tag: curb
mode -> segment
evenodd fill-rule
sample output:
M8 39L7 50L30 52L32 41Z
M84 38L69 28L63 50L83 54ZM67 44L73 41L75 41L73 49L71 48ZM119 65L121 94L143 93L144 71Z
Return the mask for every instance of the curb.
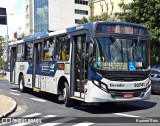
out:
M10 115L11 114L16 110L17 106L17 105L16 101L9 97L4 95L2 95L0 96L4 96L11 100L13 104L11 109L10 110L6 112L1 115L0 114L0 119Z

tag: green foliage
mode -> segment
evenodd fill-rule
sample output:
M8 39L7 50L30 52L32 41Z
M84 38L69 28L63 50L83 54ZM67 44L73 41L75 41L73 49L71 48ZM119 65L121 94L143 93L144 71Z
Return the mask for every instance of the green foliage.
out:
M2 46L2 42L4 39L1 35L0 38L0 59L3 53Z
M131 3L127 4L122 4L118 5L123 9L123 12L115 14L117 18L121 20L121 21L125 21L130 22L141 24L147 27L148 28L151 40L151 55L154 56L158 57L160 60L160 0L135 0Z
M0 58L0 69L5 69L5 64L4 60Z

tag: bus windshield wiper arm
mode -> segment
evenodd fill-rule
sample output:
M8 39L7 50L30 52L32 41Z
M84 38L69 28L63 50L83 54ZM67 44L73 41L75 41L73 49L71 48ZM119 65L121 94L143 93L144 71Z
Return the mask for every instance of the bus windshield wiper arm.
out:
M121 45L116 41L115 37L114 37L110 35L109 37L110 39L113 43L113 44L120 53L122 53Z

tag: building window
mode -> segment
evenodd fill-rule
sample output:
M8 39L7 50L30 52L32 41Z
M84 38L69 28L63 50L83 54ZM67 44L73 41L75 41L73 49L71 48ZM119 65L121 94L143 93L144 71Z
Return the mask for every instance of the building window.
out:
M64 36L57 38L56 47L56 52L55 50L56 56L56 60L60 60L67 61L69 60L70 46L70 38L67 34L66 36Z
M27 23L26 26L26 28L29 28L29 23Z
M43 60L48 61L52 61L54 59L54 55L55 43L54 38L49 38L51 39L48 39L44 41L43 54Z
M32 60L33 52L33 44L31 43L26 43L25 46L25 60Z
M34 28L35 32L39 32L47 30L49 27L49 22L48 7L48 0L34 0Z
M84 10L81 10L75 9L75 14L77 14L88 15L88 11Z
M77 4L88 5L88 1L82 0L75 0L76 5Z
M29 17L28 13L26 16L26 19L30 18Z

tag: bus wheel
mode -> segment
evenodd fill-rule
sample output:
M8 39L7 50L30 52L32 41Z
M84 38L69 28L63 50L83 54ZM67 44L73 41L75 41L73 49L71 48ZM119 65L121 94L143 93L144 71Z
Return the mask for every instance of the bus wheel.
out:
M69 87L67 83L65 81L64 85L65 87L63 89L62 94L64 98L64 103L66 107L71 107L72 105L72 99L70 99L69 95L70 97L69 92Z
M19 79L19 88L20 92L23 92L21 93L25 92L24 81L24 76L22 74Z

